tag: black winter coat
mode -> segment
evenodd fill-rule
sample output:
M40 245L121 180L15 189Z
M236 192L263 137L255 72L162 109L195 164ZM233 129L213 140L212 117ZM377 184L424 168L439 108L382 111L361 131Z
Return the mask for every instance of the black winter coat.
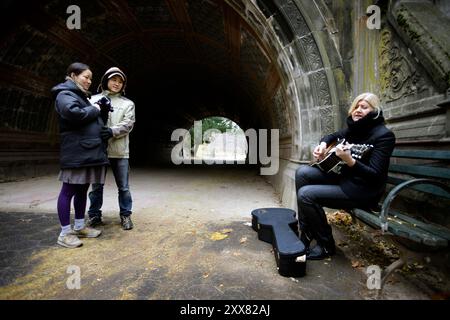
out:
M373 119L373 114L369 114L364 118L353 123L350 116L347 120L349 127L324 137L320 140L329 145L338 139L345 138L347 142L355 144L370 144L374 147L359 160L358 159L353 167L344 166L340 178L340 186L346 195L369 206L373 206L379 201L385 190L390 159L392 153L395 146L395 134L384 125L384 119L381 115L378 119Z
M100 130L104 124L100 117L100 111L89 102L86 94L79 89L73 81L69 80L54 87L51 91L55 98L55 108L59 118L60 134L61 141L60 146L60 163L61 169L75 168L105 165L109 163L106 150L107 146L102 140L100 136Z

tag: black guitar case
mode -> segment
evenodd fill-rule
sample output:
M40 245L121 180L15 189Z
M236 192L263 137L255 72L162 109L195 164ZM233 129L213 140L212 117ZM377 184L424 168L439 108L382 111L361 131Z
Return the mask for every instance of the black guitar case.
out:
M306 267L306 249L303 243L299 238L298 231L298 222L296 218L296 211L285 208L260 208L252 211L252 227L258 234L258 239L268 243L272 244L279 274L288 277L301 277L305 275Z

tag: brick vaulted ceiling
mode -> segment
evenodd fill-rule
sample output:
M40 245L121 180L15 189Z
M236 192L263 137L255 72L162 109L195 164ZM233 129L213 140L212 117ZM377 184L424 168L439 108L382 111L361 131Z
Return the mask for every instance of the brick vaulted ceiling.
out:
M0 108L14 108L20 99L29 101L18 112L2 116L1 127L31 132L42 132L55 131L55 125L50 122L53 105L49 93L51 87L62 80L66 68L73 61L83 61L90 65L94 74L93 91L102 73L112 65L121 67L129 75L128 94L136 99L141 111L152 106L152 92L159 93L158 106L145 115L153 119L166 118L170 114L172 120L160 125L159 131L168 131L180 126L185 126L195 119L210 115L225 115L245 126L271 127L271 115L261 112L261 105L270 104L279 86L279 77L274 63L251 27L226 0L91 0L85 1L53 0L33 4L25 10L15 5L14 17L4 25L0 50L0 95L4 103ZM81 8L81 30L70 30L66 27L67 7L75 3ZM163 106L163 92L167 98L178 93L190 101L181 107L184 101L179 99L173 102L169 108ZM208 99L196 102L195 89ZM16 120L27 113L30 120ZM40 115L42 119L34 119Z

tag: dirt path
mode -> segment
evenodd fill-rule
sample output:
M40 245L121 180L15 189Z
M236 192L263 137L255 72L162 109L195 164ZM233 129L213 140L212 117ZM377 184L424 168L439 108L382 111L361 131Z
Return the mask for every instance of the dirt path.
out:
M376 295L366 288L366 275L354 267L341 249L332 259L308 262L306 276L302 278L286 278L278 275L271 246L258 240L256 234L249 225L251 211L256 208L280 206L278 195L257 173L236 168L187 168L133 170L130 182L133 199L135 228L129 232L120 229L114 181L108 176L105 192L103 235L96 239L86 239L82 248L66 249L56 245L59 226L55 208L60 183L52 176L12 183L0 184L0 280L0 299L372 299ZM407 284L397 283L382 297L388 299L425 299L428 298ZM69 289L66 282L72 278L71 270L80 270L80 289Z

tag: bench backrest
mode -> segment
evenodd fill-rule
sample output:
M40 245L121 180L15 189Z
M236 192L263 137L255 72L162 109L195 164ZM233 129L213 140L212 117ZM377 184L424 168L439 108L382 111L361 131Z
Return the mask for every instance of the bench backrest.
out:
M392 155L392 158L400 158L418 160L413 163L402 163L400 164L391 162L389 169L389 174L388 183L397 185L409 179L401 177L392 175L392 173L406 175L413 178L427 178L436 179L445 182L450 182L450 151L444 150L432 150L410 149L395 149ZM419 185L417 186L411 187L416 190L432 194L450 199L450 195L437 186L429 185Z
M395 149L393 152L392 157L402 158L425 159L442 160L446 160L450 162L450 151L434 150L421 150L417 149L413 150L399 149Z

